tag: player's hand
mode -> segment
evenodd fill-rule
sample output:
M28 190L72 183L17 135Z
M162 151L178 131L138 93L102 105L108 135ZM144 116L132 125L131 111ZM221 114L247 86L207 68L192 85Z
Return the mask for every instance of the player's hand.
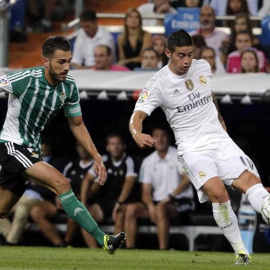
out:
M150 135L142 133L136 133L138 134L134 134L133 137L136 142L140 148L149 148L154 146L155 142L155 141Z
M94 168L97 175L98 181L101 184L99 185L104 185L105 182L107 178L107 172L103 162L100 158L99 160L96 160L94 164Z

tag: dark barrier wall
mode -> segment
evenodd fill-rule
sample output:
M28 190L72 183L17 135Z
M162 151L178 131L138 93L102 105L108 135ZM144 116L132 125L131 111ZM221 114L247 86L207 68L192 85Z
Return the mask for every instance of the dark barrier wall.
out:
M236 142L250 157L256 165L262 177L263 182L266 186L270 186L270 160L269 156L270 152L270 105L266 104L244 105L239 104L229 105L220 104L220 109L227 125L228 131L231 136ZM93 99L91 100L81 100L81 104L84 120L98 149L101 153L105 153L105 138L108 133L116 131L122 133L126 139L128 152L137 156L142 157L149 154L150 150L141 150L135 144L128 131L128 123L134 107L135 101L118 101L114 100L106 101L100 101ZM74 139L69 131L68 124L62 112L48 124L45 130L45 134L49 136L52 140L56 155L74 155ZM150 117L145 120L144 127L144 132L150 132L152 127L160 125L167 125L163 112L159 108ZM2 126L6 113L7 99L0 99L0 126Z

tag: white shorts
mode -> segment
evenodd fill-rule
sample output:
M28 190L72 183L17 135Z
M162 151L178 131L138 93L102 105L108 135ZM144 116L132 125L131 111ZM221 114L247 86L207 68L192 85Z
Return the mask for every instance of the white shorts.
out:
M178 157L180 161L185 172L197 191L198 197L201 203L209 199L207 195L201 189L205 182L214 177L220 177L225 185L231 185L234 180L240 176L243 171L248 170L255 174L258 177L260 177L256 168L254 164L251 160L231 139L227 141L217 142L209 145L209 148L206 150L195 150L191 152L187 152L182 155Z

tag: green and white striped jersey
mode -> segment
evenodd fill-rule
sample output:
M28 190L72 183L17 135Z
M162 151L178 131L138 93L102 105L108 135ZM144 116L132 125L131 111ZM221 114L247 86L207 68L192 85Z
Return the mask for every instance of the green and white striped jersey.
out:
M52 117L56 115L59 110L63 107L65 112L66 117L74 117L82 115L79 102L80 100L78 90L74 79L68 75L65 81L60 83L55 86L50 85L45 78L44 67L37 67L24 70L19 72L13 73L0 77L0 92L4 91L9 93L8 105L8 109L5 121L0 136L0 141L10 141L20 145L24 145L40 153L40 135L46 124Z

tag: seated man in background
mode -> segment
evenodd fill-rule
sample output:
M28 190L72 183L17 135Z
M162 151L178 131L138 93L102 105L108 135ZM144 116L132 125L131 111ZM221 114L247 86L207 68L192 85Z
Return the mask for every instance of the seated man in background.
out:
M98 213L105 221L112 219L114 222L114 231L119 232L123 230L124 226L124 220L127 206L129 205L136 204L140 199L139 183L137 181L137 174L135 171L135 167L133 159L125 153L126 147L123 137L120 135L115 133L107 136L107 143L106 148L108 155L103 155L103 161L108 173L108 177L104 186L100 186L98 182L93 183L91 190L92 196L97 196L97 202L100 206ZM86 175L82 183L81 198L83 203L87 202L89 187L91 183L97 176L93 169L91 168Z
M94 70L99 71L131 71L127 67L119 65L112 65L112 52L110 47L106 45L98 45L95 49L94 55L95 59L95 65L91 68Z
M23 195L16 205L12 208L13 217L12 221L10 218L0 219L0 230L5 239L5 245L19 245L23 233L26 225L28 221L31 209L40 203L44 201L48 201L53 202L55 199L55 194L51 191L43 186L37 185L32 182L29 182ZM42 141L41 148L43 155L43 160L49 164L60 170L64 169L63 168L60 159L53 157L52 152L51 144L48 140L43 138Z
M170 0L153 0L153 3L147 3L140 5L137 9L140 13L142 16L147 15L163 14L172 13L172 14L177 13L176 9L172 8L170 5ZM143 19L143 26L156 26L163 25L163 20L159 19Z
M177 160L177 150L173 147L169 146L169 136L167 131L161 128L155 128L152 133L152 135L155 141L155 151L144 159L140 171L140 175L139 179L142 184L142 197L143 203L129 206L127 208L125 232L127 237L126 242L126 248L135 248L135 241L137 230L137 220L139 217L146 218L150 218L152 222L156 223L159 243L159 249L164 250L169 248L169 234L170 218L178 216L182 224L187 224L190 220L190 214L194 209L193 194L193 190L187 177L183 172L181 165Z
M214 48L215 51L217 56L221 55L220 54L220 50L222 43L224 40L228 40L228 36L224 31L220 30L215 27L215 19L216 21L215 13L214 9L210 6L203 6L200 11L200 27L198 30L191 32L191 36L199 34L199 35L203 36L207 45L208 46Z
M62 239L54 225L51 220L54 216L55 218L59 212L58 210L61 209L59 201L50 201L46 200L34 206L31 210L31 217L37 224L44 235L52 242L54 246L59 247L66 247L72 242L73 238L79 227L74 221L69 218L67 225L67 229L64 240ZM84 148L77 142L76 147L78 158L68 163L64 169L63 175L70 180L71 186L77 198L80 198L80 194L81 184L82 180L89 169L93 166L94 162L92 158ZM96 248L97 244L91 235L87 234L85 230L82 229L82 234L86 244L89 247ZM96 206L94 205L87 210L92 214L92 209ZM92 215L98 223L100 221L93 215Z
M80 29L76 38L74 46L72 62L71 63L71 67L75 69L80 69L93 67L95 65L94 52L96 46L101 44L106 45L111 48L112 54L112 60L115 61L115 46L113 36L109 33L103 28L98 25L96 14L93 10L84 10L80 16L80 23L81 29Z
M147 48L143 51L142 55L141 66L141 68L135 68L134 71L157 71L160 69L158 68L159 60L158 53L152 48Z

